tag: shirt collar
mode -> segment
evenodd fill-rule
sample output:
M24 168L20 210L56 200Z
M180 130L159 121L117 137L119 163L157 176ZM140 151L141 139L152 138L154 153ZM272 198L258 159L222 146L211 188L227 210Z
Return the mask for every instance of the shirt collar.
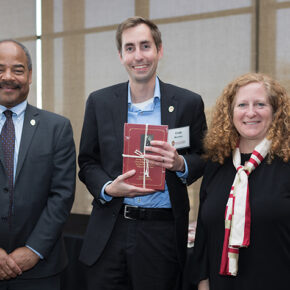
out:
M17 105L9 109L10 110L15 114L18 116L23 113L26 109L27 105L27 100L24 101ZM4 106L0 105L0 114L1 114L8 109Z
M158 77L156 76L155 86L154 91L154 101L155 103L157 98L160 102L161 95L160 90L160 85ZM128 84L128 105L130 106L132 103L130 88L130 81Z

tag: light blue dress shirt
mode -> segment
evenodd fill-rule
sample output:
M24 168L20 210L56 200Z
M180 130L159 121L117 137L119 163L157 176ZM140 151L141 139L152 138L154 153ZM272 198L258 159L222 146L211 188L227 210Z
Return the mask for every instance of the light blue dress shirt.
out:
M161 125L161 107L160 98L161 100L160 86L158 78L156 76L156 80L153 98L141 109L137 106L132 103L130 88L130 83L128 86L128 123L140 124ZM124 203L129 205L147 208L171 208L171 204L168 189L166 182L164 191L159 191L151 194L129 198L124 198ZM185 172L175 172L183 181L188 175L188 167L184 158L185 166ZM112 197L105 194L104 189L109 182L104 185L101 193L101 197L106 201L110 201Z
M25 111L27 106L27 102L26 100L12 108L8 109L12 111L12 119L14 124L15 132L15 139L14 160L14 182L15 180L16 170L17 166L19 151L20 145L23 126L24 120ZM2 128L6 120L6 116L2 113L7 110L7 108L1 105L0 106L0 133L2 130ZM35 253L43 260L43 256L32 248L30 246L26 245L26 247L30 249Z

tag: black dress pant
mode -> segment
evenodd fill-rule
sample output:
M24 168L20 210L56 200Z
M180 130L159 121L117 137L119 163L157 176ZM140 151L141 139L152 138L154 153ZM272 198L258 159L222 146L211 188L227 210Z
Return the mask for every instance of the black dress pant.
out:
M122 215L119 215L111 237L101 257L93 266L87 267L88 290L180 290L182 271L177 258L177 251L174 227L174 221L138 220L125 219Z

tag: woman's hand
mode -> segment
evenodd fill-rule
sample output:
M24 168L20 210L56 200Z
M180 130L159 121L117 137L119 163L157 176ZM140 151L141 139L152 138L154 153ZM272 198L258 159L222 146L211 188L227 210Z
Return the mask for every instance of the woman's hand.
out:
M205 279L207 280L203 280L199 282L198 286L198 290L208 290L210 289L209 284L209 279Z

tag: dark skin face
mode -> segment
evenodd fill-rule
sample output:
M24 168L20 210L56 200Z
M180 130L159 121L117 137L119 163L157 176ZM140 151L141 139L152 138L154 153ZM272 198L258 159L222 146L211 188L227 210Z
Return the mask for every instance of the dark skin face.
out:
M11 108L26 100L29 92L29 87L32 81L32 71L28 69L27 58L22 48L15 43L11 42L4 42L0 44L0 104L7 108Z

